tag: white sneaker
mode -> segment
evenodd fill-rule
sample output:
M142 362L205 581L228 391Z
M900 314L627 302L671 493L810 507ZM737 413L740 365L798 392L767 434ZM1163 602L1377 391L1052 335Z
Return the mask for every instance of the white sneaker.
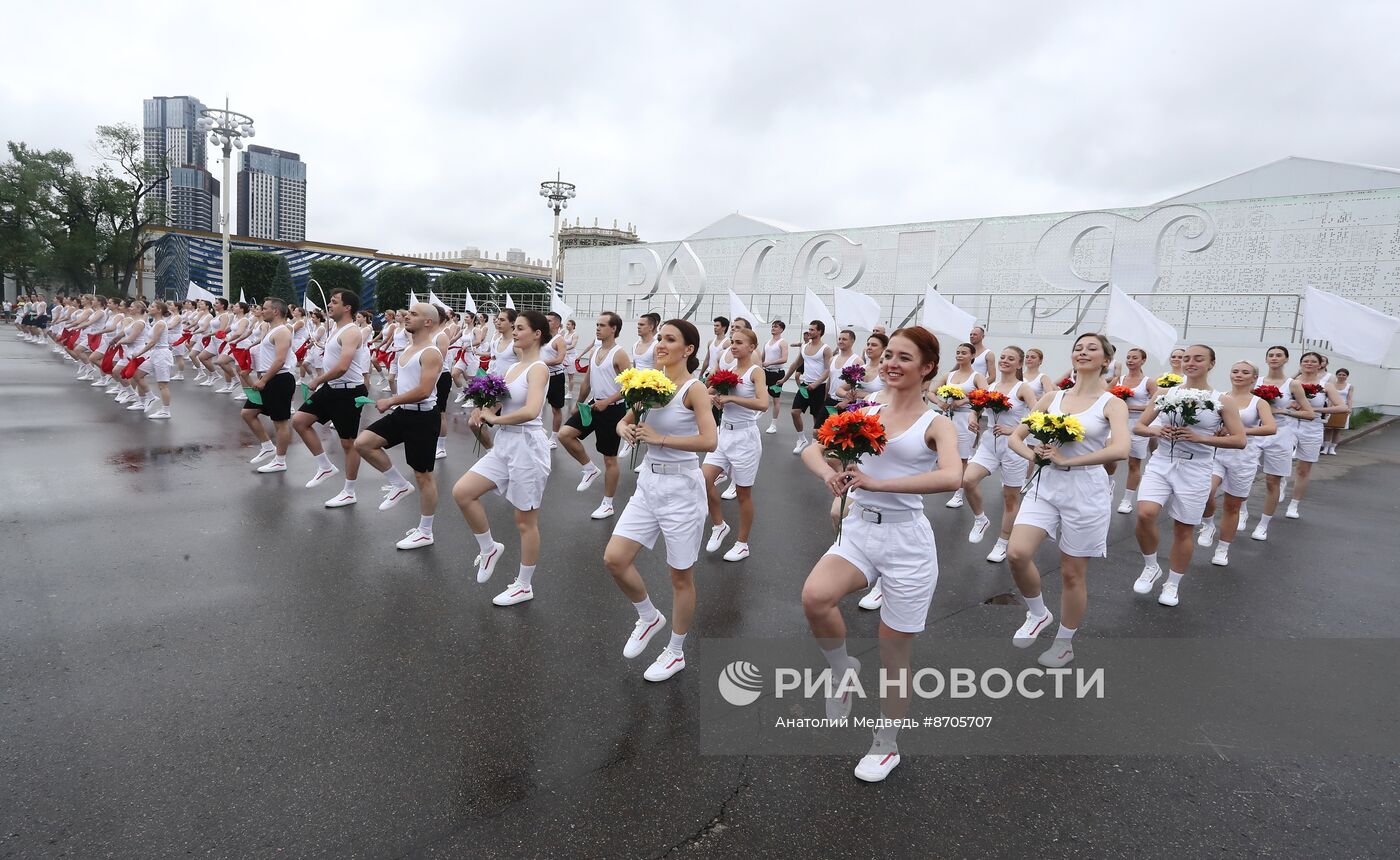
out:
M416 487L411 484L405 484L398 487L394 487L389 490L377 508L381 511L386 511L392 508L408 495L416 491Z
M258 473L266 474L270 473L283 472L287 471L287 466L284 459L275 458L270 462L266 463L255 470Z
M1242 505L1239 514L1237 528L1238 531L1243 531L1247 528L1248 518L1248 510L1246 505Z
M720 525L712 527L711 534L705 548L707 552L716 552L720 547L724 538L729 534L731 528L725 523L721 523Z
M672 650L668 645L660 653L656 659L643 674L646 681L653 682L658 682L666 680L685 668L685 662L684 653Z
M551 437L548 442L548 446L549 450L556 450L558 447L557 438Z
M182 374L176 374L171 376L171 381L183 381L186 377Z
M247 402L248 399L245 393L240 390L233 397L234 402Z
M1165 606L1177 606L1179 602L1178 591L1178 586L1168 581L1163 585L1158 598L1158 603Z
M968 541L975 544L980 543L983 539L990 525L990 521L988 517L984 515L978 515L975 519L968 536Z
M1013 633L1013 646L1020 648L1029 647L1041 633L1049 627L1054 618L1053 614L1047 610L1045 615L1037 617L1028 611L1023 624Z
M1197 540L1197 545L1203 547L1209 547L1215 542L1216 532L1217 531L1213 520L1202 524Z
M880 584L878 581L863 598L859 602L859 608L872 611L880 609L883 602L883 592Z
M1149 564L1145 565L1139 577L1135 582L1133 586L1133 591L1138 594L1149 594L1154 584L1162 575L1161 567L1157 564Z
M770 424L763 433L770 434L776 434L777 432L775 424L770 423Z
M352 492L343 491L339 495L325 502L324 506L328 508L336 508L343 507L355 504L357 500L356 494Z
M504 546L501 542L493 542L492 550L479 556L478 566L476 576L478 583L486 583L494 573L494 569L503 554Z
M146 416L148 419L153 420L170 419L172 416L168 409L162 408Z
M207 377L204 381L199 383L199 387L212 387L215 383L215 378L211 377Z
M1256 527L1251 535L1252 539L1260 541L1266 541L1268 537L1268 524L1262 521L1256 525Z
M870 783L883 781L900 762L900 757L894 744L886 745L876 736L869 753L860 760L854 771L856 778Z
M259 464L275 456L275 448L271 447L262 447L254 457L249 460L249 464Z
M750 549L748 543L736 542L723 557L724 561L735 562L740 561L749 557L750 553Z
M509 606L528 601L533 599L532 586L523 584L517 579L510 584L505 590L493 598L492 603L497 606Z
M1040 665L1050 668L1060 668L1070 663L1074 656L1072 644L1072 640L1056 638L1048 650L1039 655L1037 661Z
M617 456L620 459L628 456L634 446L629 441L623 440L620 444Z
M1210 563L1216 566L1228 566L1228 557L1229 547L1223 544L1218 544Z
M737 492L738 488L736 484L732 484L721 494L721 498L727 500L733 500L737 499Z
M104 387L109 384L105 378L100 377L94 381L90 383L90 387Z
M1008 556L1008 542L999 538L985 559L989 562L998 563L1005 561Z
M147 401L139 397L138 397L126 407L127 411L144 411L147 409L148 405Z
M339 469L333 465L326 469L318 468L317 472L305 485L306 488L313 488L319 485L329 478L339 473Z
M825 704L827 718L832 720L848 718L852 709L853 699L849 690L839 696L826 697ZM849 658L849 666L838 677L834 672L832 678L833 692L846 676L853 673L858 676L861 666L860 660L853 658Z
M721 472L713 482L714 486L718 487L730 480L729 474Z
M664 615L658 612L655 618L648 621L638 620L624 647L623 656L629 659L634 658L643 652L645 648L655 634L665 627L666 619Z
M959 489L954 494L944 506L948 508L961 508L964 504L964 495L963 490Z
M410 550L430 546L435 542L432 534L423 532L420 528L414 527L406 532L405 537L397 542L396 547L401 550Z
M1286 518L1295 519L1300 519L1299 502L1295 500L1289 502L1289 504L1285 514Z
M1120 502L1116 510L1120 514L1128 514L1132 513L1134 506L1133 501L1125 496Z
M795 455L799 455L809 442L805 438L799 437L792 452Z
M582 492L588 489L597 479L603 471L592 465L584 469L581 475L579 483L575 491Z
M592 519L597 520L605 519L614 515L614 507L611 502L604 500L590 515Z
M438 460L445 459L447 456L447 451L441 447L436 450L435 455L435 459Z

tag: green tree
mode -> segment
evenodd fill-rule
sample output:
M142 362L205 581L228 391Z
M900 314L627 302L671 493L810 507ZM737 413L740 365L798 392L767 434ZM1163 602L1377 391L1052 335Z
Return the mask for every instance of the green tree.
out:
M94 149L106 163L97 169L92 179L92 200L97 229L97 275L108 280L117 294L128 295L132 279L144 256L158 239L147 231L150 226L165 222L165 189L170 176L169 164L145 161L142 133L129 123L98 126Z
M228 294L232 301L241 295L250 303L260 303L271 294L288 298L291 291L289 271L285 259L276 253L248 250L235 250L230 253L230 286ZM279 276L285 277L286 283L285 288L279 288Z
M306 287L311 293L313 302L325 308L325 299L336 289L346 289L363 298L363 274L360 268L348 262L332 260L316 260L309 265L309 279ZM309 283L312 279L316 280L316 286Z
M512 277L496 282L494 287L499 299L500 306L504 307L505 296L509 294L518 310L532 309L547 313L551 307L548 283L540 280L524 277Z
M469 294L480 309L484 312L487 306L499 304L505 300L496 293L493 280L481 273L464 271L449 271L438 278L433 287L437 295L456 294Z
M425 269L403 266L389 266L380 270L376 277L374 304L377 310L400 309L407 308L410 292L417 294L422 300L426 300L428 288L428 274Z

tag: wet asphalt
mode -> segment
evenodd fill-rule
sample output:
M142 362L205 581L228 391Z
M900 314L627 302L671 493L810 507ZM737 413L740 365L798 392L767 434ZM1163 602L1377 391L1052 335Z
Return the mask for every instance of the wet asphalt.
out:
M612 523L588 520L600 489L576 494L577 466L559 449L543 512L543 549L534 602L503 610L490 604L518 564L518 544L503 500L488 501L494 528L508 549L493 582L478 586L470 568L476 545L449 498L450 485L474 460L462 419L454 419L449 458L441 462L436 546L407 554L392 545L416 520L416 496L389 512L377 512L373 470L362 473L359 506L324 510L340 479L307 491L311 457L294 440L287 474L259 477L247 463L254 446L230 398L177 382L172 422L150 422L73 379L71 365L5 331L0 338L0 568L0 857L1005 857L1394 856L1400 840L1400 757L1235 758L1229 750L1174 757L1044 756L909 757L883 785L859 784L850 773L863 748L843 757L718 756L699 748L697 697L710 694L714 679L690 670L659 686L640 679L660 640L635 662L619 655L635 615L600 564ZM1267 544L1237 540L1230 569L1212 570L1200 550L1176 611L1130 595L1140 565L1129 517L1114 517L1109 559L1091 564L1089 616L1080 637L1396 637L1400 631L1399 522L1400 430L1388 427L1321 461L1301 521L1277 520ZM831 541L823 489L799 466L785 410L781 433L766 436L752 558L737 565L702 556L692 653L709 637L807 637L798 597L805 574ZM942 496L927 505L939 540L941 576L926 637L1009 636L1022 610L993 600L1010 589L1009 573L964 539L972 514L944 509ZM639 565L663 611L671 602L661 555L644 552ZM845 604L852 636L874 636L876 617ZM1047 600L1058 598L1052 554L1044 553Z

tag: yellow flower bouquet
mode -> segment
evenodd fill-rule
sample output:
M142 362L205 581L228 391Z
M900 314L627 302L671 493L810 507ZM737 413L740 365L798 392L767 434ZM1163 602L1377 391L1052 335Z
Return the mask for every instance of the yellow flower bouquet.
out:
M677 391L677 387L663 372L652 369L640 369L635 367L626 369L616 377L626 404L637 416L638 424L644 423L648 411L653 408L663 407L668 404ZM631 466L636 466L637 449L634 445L631 458Z
M1071 442L1079 442L1085 440L1085 430L1081 421L1075 415L1035 411L1026 416L1021 423L1029 427L1029 435L1037 440L1040 444L1059 445ZM1042 469L1049 464L1049 460L1037 456L1035 460L1036 469L1022 489L1023 494L1031 489L1032 484L1037 483Z

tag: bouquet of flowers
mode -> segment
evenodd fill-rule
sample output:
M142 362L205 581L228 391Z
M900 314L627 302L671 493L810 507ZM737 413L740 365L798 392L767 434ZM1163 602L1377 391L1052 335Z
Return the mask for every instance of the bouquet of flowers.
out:
M477 375L471 378L466 385L465 390L468 400L478 408L488 410L495 408L505 401L509 395L508 389L502 377L490 373ZM476 441L476 452L480 454L482 441L478 431Z
M1308 383L1300 383L1306 397L1310 399L1315 396L1322 394L1325 390L1324 386L1320 384Z
M864 456L881 454L887 442L886 432L878 415L848 410L828 417L817 432L817 441L823 446L825 455L837 459L842 465L844 471L859 463ZM837 542L841 539L841 522L844 518L849 492L847 488L842 494L838 523Z
M719 369L710 374L707 380L707 385L715 390L719 395L728 395L741 381L738 375L729 370Z
M990 409L994 415L1004 412L1012 408L1012 403L1007 395L994 389L975 389L967 394L967 398L973 410L980 415L985 410Z
M1133 393L1133 388L1128 386L1120 385L1116 385L1109 388L1109 393L1125 401L1129 400Z
M868 400L855 400L840 408L838 412L855 412L865 408L877 405L876 401Z
M1075 383L1073 378L1068 374L1060 380L1056 385L1059 390L1067 390L1073 387Z
M1085 430L1079 419L1073 415L1060 413L1050 413L1037 411L1029 414L1020 422L1029 428L1029 435L1042 444L1055 445L1083 441L1085 437ZM1035 460L1036 469L1022 489L1023 494L1029 491L1033 483L1037 483L1042 469L1051 462L1038 456Z
M1185 379L1180 375L1172 372L1168 372L1158 377L1155 381L1157 387L1163 389L1167 389L1179 386L1185 383Z
M1260 398L1271 404L1282 397L1282 393L1278 387L1272 385L1262 384L1255 387L1251 392L1255 396Z
M840 379L849 386L854 391L859 390L862 386L865 380L866 370L862 364L854 363L843 368L839 374Z
M626 404L636 415L638 425L644 423L648 410L668 405L678 388L663 372L652 369L640 369L632 367L619 374L616 379ZM638 451L635 445L632 450L630 465L635 468Z
M958 386L945 384L937 389L935 393L937 398L943 400L943 413L947 416L951 417L955 410L955 402L966 399L966 395L962 388Z
M1199 423L1199 413L1218 410L1219 405L1212 396L1212 392L1206 390L1173 387L1167 393L1157 395L1154 403L1160 415L1168 416L1171 427L1188 427ZM1174 451L1176 440L1172 439L1171 451Z

